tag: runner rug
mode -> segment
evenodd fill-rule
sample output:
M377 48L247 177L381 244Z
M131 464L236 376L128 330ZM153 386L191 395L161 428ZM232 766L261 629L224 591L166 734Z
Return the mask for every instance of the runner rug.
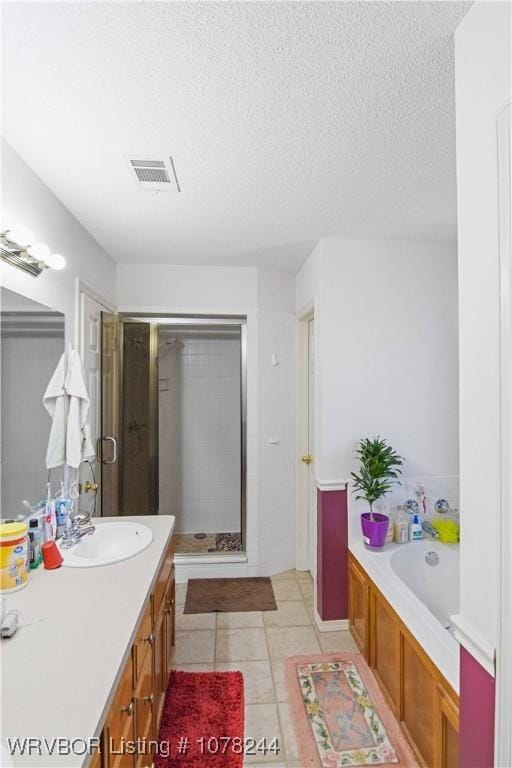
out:
M286 660L286 678L293 721L302 758L301 765L305 768L343 768L351 766L399 766L403 768L413 768L418 765L397 721L386 702L372 673L361 654L353 653L340 653L331 655L292 657Z

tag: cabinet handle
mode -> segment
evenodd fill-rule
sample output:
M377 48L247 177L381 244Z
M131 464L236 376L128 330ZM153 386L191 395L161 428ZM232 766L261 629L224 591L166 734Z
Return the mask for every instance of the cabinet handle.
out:
M172 602L168 603L164 606L164 613L169 614L172 612L173 604Z
M144 702L148 703L151 709L153 708L154 700L154 694L150 694L152 695L146 696L143 698Z
M154 636L155 635L151 634L147 636L144 636L142 639L143 641L148 643L152 646L154 642Z
M121 711L131 717L133 715L134 707L133 698L127 706L125 706L121 707Z

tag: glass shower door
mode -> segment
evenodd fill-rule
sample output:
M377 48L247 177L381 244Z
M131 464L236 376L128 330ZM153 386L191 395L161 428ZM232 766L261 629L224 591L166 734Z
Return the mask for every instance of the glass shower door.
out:
M187 324L174 325L170 322L159 325L158 355L159 359L159 514L173 514L176 519L175 537L177 554L197 555L241 552L244 548L242 523L244 498L243 473L244 440L243 429L242 324L194 324L191 319Z
M157 339L157 327L149 322L135 321L124 321L123 326L123 336L122 347L123 365L121 436L122 456L120 478L120 503L122 515L150 515L158 513L158 432L156 383L158 362L156 345Z

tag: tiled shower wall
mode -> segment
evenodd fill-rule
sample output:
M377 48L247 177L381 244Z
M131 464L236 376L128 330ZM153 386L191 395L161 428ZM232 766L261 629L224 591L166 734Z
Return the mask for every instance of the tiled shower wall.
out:
M163 334L159 347L159 452L160 456L159 513L176 515L176 531L182 533L217 532L240 532L240 498L241 492L240 469L241 422L240 413L240 339L207 336L190 338L177 334ZM164 342L175 336L178 340L173 345Z

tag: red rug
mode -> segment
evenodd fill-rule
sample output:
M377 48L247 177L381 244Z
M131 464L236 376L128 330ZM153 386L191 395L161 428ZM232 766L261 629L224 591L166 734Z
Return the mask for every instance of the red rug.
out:
M159 749L155 761L156 768L241 768L243 764L244 712L244 687L242 672L189 672L173 671L170 677L161 722L159 738Z

